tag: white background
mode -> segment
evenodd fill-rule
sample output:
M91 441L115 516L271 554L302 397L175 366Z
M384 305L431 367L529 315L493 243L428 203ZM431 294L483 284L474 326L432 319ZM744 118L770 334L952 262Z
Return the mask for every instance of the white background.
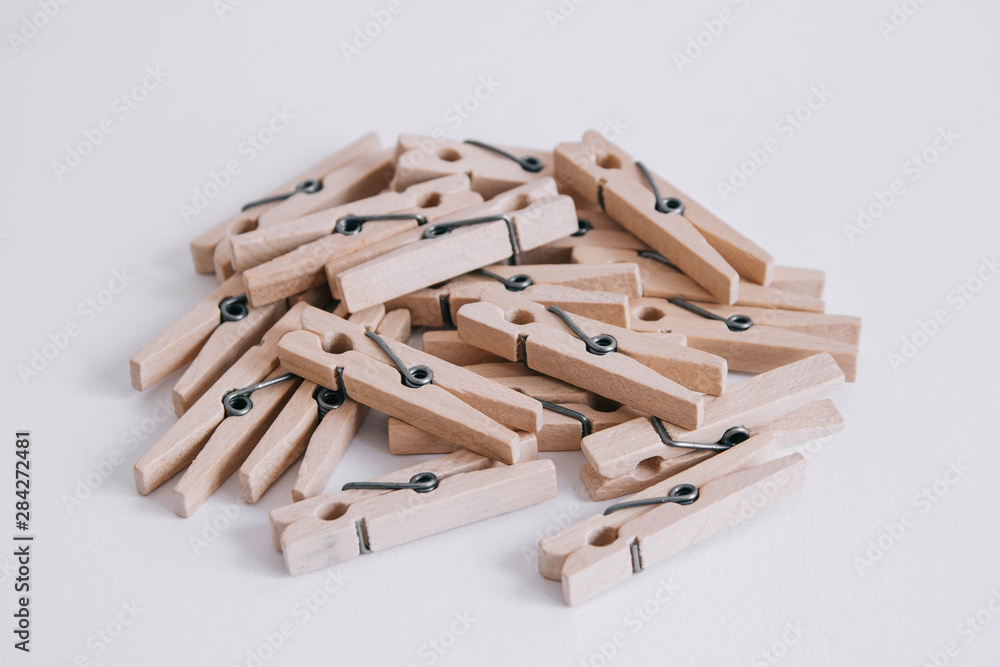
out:
M210 0L141 3L94 1L67 4L24 44L11 44L39 4L16 0L2 6L0 260L3 281L2 540L13 534L13 432L33 431L33 654L12 649L12 558L3 546L0 664L243 665L284 624L293 632L264 664L472 664L923 665L954 641L953 656L937 655L937 664L994 665L1000 642L998 553L997 333L1000 280L974 283L1000 244L997 223L998 4L982 1L928 2L886 39L878 26L894 13L891 0L631 3L591 0L551 27L558 0L479 3L404 0L400 14L348 62L341 49L385 2L247 2L220 18ZM289 474L254 507L242 505L234 478L188 521L172 513L170 483L145 499L134 491L131 464L174 420L161 420L139 448L125 451L123 434L150 424L169 395L170 379L141 395L129 388L128 357L211 289L215 279L193 273L187 242L231 212L363 133L374 129L388 146L399 132L430 133L546 148L611 123L622 128L618 143L770 250L782 264L826 269L828 311L864 317L860 379L834 394L848 428L809 457L806 490L741 527L712 538L581 607L565 607L558 584L540 578L531 555L540 533L598 511L579 482L580 453L558 455L560 495L549 503L304 576L289 577L271 544L266 512L289 501ZM179 211L269 118L277 107L295 118L199 216L184 222ZM329 488L412 464L387 454L383 419L371 418L332 479ZM770 137L781 147L734 193L724 200L716 186ZM897 178L906 191L853 242L843 230ZM23 380L17 369L71 322L81 330L37 376ZM61 181L54 166L105 117L115 129ZM725 9L734 19L692 62L679 69L674 57ZM146 67L161 68L166 78L124 119L112 105L142 81ZM775 124L806 101L815 86L833 93L790 137ZM916 181L903 169L949 127L958 137ZM893 367L889 359L941 309L946 320L908 362ZM126 460L70 511L65 501L117 450ZM241 509L229 528L197 553L190 544L231 505ZM81 303L100 296L117 270L132 278L95 317ZM300 605L333 573L344 581L306 620ZM500 84L463 119L450 109L475 93L480 76ZM134 603L137 617L118 635L115 622ZM618 631L623 639L610 661L599 653ZM956 297L956 284L982 288L971 301ZM654 602L663 581L672 587L667 603ZM638 621L633 609L646 604L655 612ZM938 483L934 503L916 497ZM909 513L911 526L890 531Z

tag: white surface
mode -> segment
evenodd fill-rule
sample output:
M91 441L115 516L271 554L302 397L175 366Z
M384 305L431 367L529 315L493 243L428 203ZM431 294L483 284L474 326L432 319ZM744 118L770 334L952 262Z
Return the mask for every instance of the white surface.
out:
M401 13L349 64L338 46L388 3L246 2L220 21L210 0L165 3L85 2L68 4L22 48L0 47L3 127L0 268L3 278L2 540L12 532L13 431L33 430L34 652L27 657L11 649L12 581L2 570L3 664L67 665L82 657L102 665L240 665L287 621L293 633L264 664L603 664L598 648L620 631L625 641L609 664L788 665L923 664L953 641L958 653L937 664L984 665L1000 651L1000 618L984 611L978 631L965 623L990 603L1000 612L997 521L998 279L961 308L948 295L999 250L996 211L998 136L996 2L928 3L886 41L876 24L894 11L890 0L841 2L585 3L552 31L545 17L559 2L403 2ZM71 513L63 498L123 444L124 433L159 415L157 405L169 399L170 380L141 395L129 388L127 357L213 287L213 278L193 274L187 242L243 204L371 128L389 145L401 131L548 147L610 122L623 125L619 143L770 250L782 264L826 269L829 310L865 317L860 381L835 393L848 428L809 459L806 491L737 529L708 540L579 609L564 606L558 584L540 578L531 554L540 532L601 509L588 501L578 476L581 454L557 455L561 495L547 504L304 576L289 578L271 544L265 513L289 500L289 475L255 507L240 505L234 478L189 521L172 514L170 483L146 499L135 494L131 466L168 424L165 420ZM295 115L288 127L197 217L186 224L177 210L230 159L242 160L238 144L266 124L276 106ZM371 419L331 481L330 488L410 464L386 454L382 420ZM715 184L771 136L781 147L743 188L723 202ZM872 227L850 244L842 228L898 177L907 190ZM116 129L61 183L52 164L106 116ZM694 63L679 73L672 56L727 7L736 18ZM71 321L82 329L38 377L23 383L16 369ZM887 357L941 308L950 319L912 360L894 371ZM903 173L904 163L950 126L960 137L916 183ZM111 105L141 80L148 65L167 71L165 80L123 120ZM806 100L815 85L834 95L789 139L774 124ZM907 512L915 518L880 561L860 572L856 561ZM98 295L118 269L135 278L91 322L78 304ZM480 76L500 84L457 128L448 109L476 91ZM197 554L189 543L230 505L241 509L231 526ZM306 618L299 601L319 588L332 571L345 578L338 591ZM917 499L958 461L970 466L934 504ZM0 9L5 36L38 8L31 0L15 0ZM139 615L108 647L97 635L133 602ZM678 588L664 605L652 601L663 578ZM647 603L658 612L638 622L633 610ZM776 645L776 664L762 654Z

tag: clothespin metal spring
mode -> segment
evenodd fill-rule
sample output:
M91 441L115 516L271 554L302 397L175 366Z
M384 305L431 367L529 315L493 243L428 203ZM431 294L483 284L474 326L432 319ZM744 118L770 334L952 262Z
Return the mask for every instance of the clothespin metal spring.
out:
M542 404L545 409L573 418L581 423L582 437L587 437L592 433L593 429L591 420L585 414L564 406L543 399L535 398Z
M313 395L317 403L319 419L323 419L328 412L339 408L346 402L346 394L341 390L335 390L324 387L317 387Z
M353 235L363 232L363 223L371 221L415 220L421 226L426 225L428 221L424 215L418 214L403 213L401 214L357 215L347 215L343 216L336 221L334 232L344 235Z
M421 472L411 477L409 481L404 483L384 482L357 482L345 484L342 488L342 491L353 490L412 490L418 493L427 493L434 490L438 487L440 480L433 472Z
M498 221L502 221L506 224L512 252L508 263L512 265L516 264L516 257L520 254L520 250L516 234L511 217L505 214L432 224L426 227L422 235L422 239L432 239L449 234L452 230L461 227Z
M466 140L464 143L471 145L493 152L509 159L519 164L522 169L530 173L538 173L545 167L538 158L531 156L518 157L497 147L475 140Z
M681 298L675 297L667 299L669 302L705 318L724 322L730 331L738 332L745 331L751 328L755 324L749 316L741 314L734 314L727 317L723 317L709 311L693 304Z
M318 180L304 180L296 185L293 191L258 200L245 204L240 211L245 211L251 208L265 204L283 201L298 193L313 194L322 190L322 182Z
M514 275L509 278L505 278L502 276L488 271L484 269L478 269L476 273L500 282L508 291L519 292L534 284L532 278L525 274L518 274Z
M250 412L253 407L253 403L250 397L250 394L260 389L291 380L298 379L298 376L292 373L286 373L243 388L231 391L226 394L222 400L225 410L227 416L242 416Z
M433 379L433 373L430 368L424 365L416 365L408 368L402 360L398 357L381 336L372 331L367 331L365 335L375 341L379 346L387 355L397 368L402 378L402 383L409 388L418 388L432 383Z
M247 317L249 313L249 309L247 305L248 298L246 294L224 298L219 304L221 322L232 322L239 321Z
M645 498L614 504L605 509L604 514L605 516L617 511L630 508L654 505L659 505L667 503L676 503L682 505L688 505L694 503L699 497L699 488L691 484L679 484L671 489L668 495L664 497Z
M636 165L640 170L647 181L654 194L655 200L655 209L661 213L683 215L685 208L683 201L675 197L662 197L658 187L651 173L642 163L637 161Z
M668 434L661 419L653 415L650 419L654 428L664 445L681 448L708 451L724 451L747 440L750 436L749 430L743 426L737 426L728 428L717 443L696 443L673 440Z
M547 310L560 317L573 332L576 335L586 344L587 351L593 354L601 356L613 352L617 351L617 341L613 336L606 334L601 334L592 338L587 335L572 319L565 311L555 306L550 306Z

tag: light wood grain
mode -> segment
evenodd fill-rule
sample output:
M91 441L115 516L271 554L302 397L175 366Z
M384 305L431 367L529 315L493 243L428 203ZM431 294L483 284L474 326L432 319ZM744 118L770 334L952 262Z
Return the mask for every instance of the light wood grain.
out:
M338 491L316 496L271 510L269 514L273 541L276 550L281 551L281 539L288 526L300 519L315 518L331 515L339 506L390 492L385 490L354 489L345 491ZM442 478L468 471L488 469L502 464L464 449L455 453L391 472L371 480L379 482L406 482L413 476L421 472L431 472Z
M736 295L736 281L729 281L729 299L725 298L726 280L736 273L758 284L767 285L773 276L774 260L769 253L709 211L696 201L654 173L653 177L663 198L679 198L685 205L682 213L664 214L656 211L654 193L632 157L594 131L588 131L581 142L560 144L555 151L556 172L562 184L578 191L589 201L598 203L616 221L670 259L684 271L725 303L733 303Z
M358 410L356 404L349 405L343 415L339 411L343 405L336 409L326 428L319 430L321 421L315 396L321 388L309 381L303 381L241 466L239 472L241 492L244 501L253 504L307 449L307 445L316 450L323 450L321 459L331 459L329 449L332 441L343 445L328 471L333 470L364 417L365 410ZM373 330L383 319L384 309L381 305L350 316L352 323ZM408 317L403 317L392 333L399 335L409 335Z
M825 285L825 271L815 269L780 266L775 266L773 274L773 278L769 286L775 289L798 294L818 299L823 297Z
M594 246L580 246L572 249L572 261L583 264L636 263L639 267L644 297L677 297L700 302L718 302L715 297L683 273L656 260L638 256L637 250ZM824 312L825 304L819 295L814 295L805 290L799 292L782 290L776 285L765 287L746 281L741 281L739 295L735 305L815 312ZM779 272L788 267L776 267Z
M412 454L440 454L453 452L460 448L457 444L451 443L396 419L390 419L388 434L390 452L397 455ZM582 426L580 420L546 409L543 415L544 424L536 435L538 451L543 452L580 450L582 436ZM586 416L590 421L594 433L636 418L642 413L622 405L611 411L602 411L581 403L568 403L563 405Z
M511 463L537 458L537 451L525 451L520 448L522 444L516 433L468 404L436 383L414 388L403 385L396 369L354 350L333 354L325 351L318 336L310 331L293 332L282 340L279 353L282 360L293 372L322 386L336 386L339 378L348 396L358 402L398 418L451 441L459 442L468 449L506 463ZM438 367L445 363L438 361Z
M330 234L300 246L292 251L247 270L243 275L251 304L265 303L322 283L326 280L325 265L339 257L349 257L368 249L379 248L381 243L408 244L415 240L421 232L416 221L372 221L364 223L361 232L352 235ZM431 222L468 207L470 192L457 192L430 199L421 198L416 206L408 208L405 212L419 214ZM383 301L373 301L363 306L351 308L351 312L372 306Z
M755 324L794 331L851 345L859 344L862 323L861 318L853 316L738 305L727 305L690 301L694 304L724 317L736 314L743 314L751 318ZM665 299L646 297L630 300L633 318L632 330L657 332L663 328L658 323L660 319L667 316L689 319L700 319L699 315L669 304Z
M557 306L568 312L585 315L593 319L624 327L629 327L629 303L631 298L642 296L637 266L625 264L605 265L572 265L493 265L484 268L488 271L507 278L520 274L532 277L533 284L519 294L546 306ZM388 302L388 307L405 307L414 315L414 323L420 326L445 326L445 310L452 323L457 310L466 303L479 300L483 287L496 285L497 281L476 273L470 273L451 280L442 285L419 289Z
M610 543L585 547L568 555L561 569L561 576L564 599L570 606L586 602L629 578L634 571L631 551L634 544L643 570L650 568L681 551L731 527L801 490L805 481L805 459L800 453L789 456L719 478L709 479L699 485L699 499L689 506L667 503L623 523L606 536Z
M284 300L258 308L250 308L247 316L240 321L220 323L206 341L173 388L172 395L175 414L179 417L240 357L251 347L258 343L263 334L287 311L287 305Z
M678 450L677 453L668 453L663 457L654 455L640 462L635 468L620 476L610 478L601 476L588 461L581 470L581 478L587 491L595 501L605 501L638 492L662 480L673 476L711 457L713 452ZM831 400L827 399L809 404L779 417L755 430L751 439L736 447L742 446L755 438L765 437L773 440L773 450L833 435L843 430L844 420Z
M292 498L297 501L317 495L322 492L367 415L368 407L360 404L348 397L340 407L327 413L317 426L306 448L292 491ZM387 313L375 329L381 336L400 341L408 340L410 333L410 319L406 310L394 310Z
M554 175L552 152L506 146L500 147L519 157L530 156L539 159L543 166L541 172L528 172L517 163L496 153L458 141L415 135L400 135L397 146L397 167L392 185L393 189L400 190L417 183L455 173L467 174L471 177L473 190L489 198L533 180Z
M242 464L278 415L298 385L298 379L279 383L254 391L251 397L254 406L246 415L225 417L221 422L173 489L175 513L184 518L190 517ZM269 377L273 377L286 373L280 366Z
M241 272L292 251L298 247L334 233L339 219L349 215L362 215L416 213L425 208L434 208L446 198L457 201L459 208L471 206L482 201L481 195L469 191L469 178L462 173L413 186L404 192L384 192L362 199L235 235L230 238L234 267Z
M730 370L751 373L761 373L821 353L829 353L841 367L848 382L853 382L856 378L859 349L857 345L796 330L755 322L752 327L744 331L733 331L723 322L698 316L688 318L688 312L679 306L663 301L654 310L665 313L663 317L653 320L654 312L647 309L634 326L649 332L672 332L685 334L689 347L707 352L726 359ZM860 321L855 320L853 326L860 327ZM711 306L708 311L715 312Z
M203 447L225 416L222 400L228 392L260 382L278 366L277 349L279 340L285 333L299 328L301 313L310 305L305 300L294 306L264 335L260 344L250 349L214 383L176 423L135 463L134 470L136 487L141 495L149 494L190 463Z
M608 515L599 514L588 517L539 542L539 572L545 578L564 581L564 598L571 604L581 602L628 579L633 572L630 545L643 537L627 525L652 512L661 512L669 507L684 508L689 512L711 511L712 502L701 504L697 501L685 507L673 504L627 508ZM743 471L756 469L771 470L771 467L759 468L773 459L775 440L768 437L757 437L708 459L675 476L659 482L633 496L630 500L667 496L672 488L679 484L691 484L703 490L712 482ZM600 568L600 576L578 578L577 573L594 565ZM802 455L796 454L785 460L797 463ZM772 497L781 496L781 489L774 489ZM578 579L572 584L566 585L565 579ZM797 488L792 476L789 489ZM735 516L734 521L743 521L747 517ZM591 585L576 586L585 582ZM668 510L668 515L676 510Z
M408 368L417 365L428 366L434 372L433 384L446 390L481 412L488 414L498 422L512 429L534 432L541 427L542 419L541 408L536 402L514 391L509 390L474 372L445 362L396 340L385 339L386 343ZM318 334L325 350L348 349L358 351L379 362L391 366L396 373L395 366L374 341L364 335L364 330L349 322L313 307L303 312L302 329Z
M467 304L459 310L456 321L459 333L463 340L509 360L522 360L522 346L544 345L561 347L559 355L571 354L574 349L582 351L582 355L562 371L550 374L576 384L558 373L574 373L574 366L579 370L591 368L600 373L601 367L635 368L636 376L621 380L639 390L635 382L650 369L684 388L721 395L726 379L726 365L719 357L696 352L671 340L648 336L576 315L572 318L588 336L609 335L616 339L618 352L601 356L588 353L585 346L564 321L541 305L501 289L483 290L481 302ZM552 364L552 360L545 358L537 359L528 352L528 367L544 372L538 364ZM649 412L650 410L609 395L613 399ZM533 342L528 330L538 333Z
M216 245L227 237L230 229L251 228L263 213L276 206L279 201L254 207L236 214L203 233L191 242L190 247L195 269L198 273L208 274L214 272L213 256ZM279 195L292 191L298 183L307 180L318 180L328 173L365 155L376 153L380 150L377 134L368 133L324 160L301 173L296 177L280 185L262 198Z
M420 240L342 272L336 276L336 290L351 311L376 303L386 302L413 291L504 260L513 254L508 227L502 220L458 228L442 236ZM510 207L500 212L510 215L519 248L529 250L577 231L577 222L572 200L564 196L546 197L546 179L542 179L533 189L527 187L510 201ZM478 217L478 206L463 211L463 216ZM485 202L482 210L494 208L494 204ZM510 192L500 196L507 200Z
M130 375L133 388L142 391L194 360L198 352L221 322L220 302L228 297L237 296L244 292L242 283L237 277L224 282L130 358Z
M515 465L460 473L444 477L435 490L422 494L407 490L394 491L339 505L325 517L305 517L292 522L283 531L280 541L286 567L291 574L299 574L335 564L360 555L362 550L375 552L471 523L540 503L556 495L555 467L550 460L536 460Z
M503 359L482 349L464 342L455 330L430 330L423 333L421 340L421 347L424 352L458 366L466 366L475 364L499 362Z
M299 192L284 200L266 208L252 224L242 222L229 228L225 239L218 243L213 254L213 262L217 278L221 281L237 272L234 262L231 240L234 236L261 227L273 225L321 210L373 196L383 189L391 175L394 164L391 150L363 155L324 175L320 180L322 187L317 193Z
M714 443L731 427L744 426L753 434L777 418L810 404L828 394L844 382L844 375L829 354L820 354L756 376L730 386L722 396L705 400L705 421L698 429L686 430L665 422L664 426L672 439L691 442ZM630 472L649 457L672 458L692 452L664 445L649 419L638 419L585 438L583 445L584 454L599 474L605 477L616 477Z

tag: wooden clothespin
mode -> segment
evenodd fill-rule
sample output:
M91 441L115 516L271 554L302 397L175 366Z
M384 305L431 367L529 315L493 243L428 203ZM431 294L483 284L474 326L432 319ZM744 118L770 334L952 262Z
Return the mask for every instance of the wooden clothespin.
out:
M723 451L730 446L741 446L756 439L767 438L771 441L773 450L819 438L825 438L842 431L845 422L831 399L813 402L782 415L752 430L739 427L734 428L717 441L696 444L706 444L720 447ZM581 468L581 478L587 491L595 501L604 501L639 492L660 481L673 476L718 453L713 450L680 450L663 454L662 448L658 453L646 458L626 473L611 478L600 475L589 462Z
M859 345L862 319L854 316L739 305L726 305L683 299L724 318L742 315L748 316L755 325L759 324L841 342L848 345ZM662 327L660 320L666 316L697 320L700 315L685 308L671 305L669 299L642 297L630 300L633 319L633 329L639 331L660 331Z
M261 337L286 311L292 300L304 300L313 305L324 303L328 297L323 290L311 290L287 300L282 300L260 308L249 308L241 279L236 275L228 279L130 358L130 375L133 388L143 391L184 366L189 366L173 388L173 402L176 415L180 416L245 352L260 341Z
M721 358L693 350L669 340L653 337L549 308L500 289L482 291L482 301L465 305L458 310L456 322L459 334L463 340L511 361L522 361L527 367L592 391L622 404L653 414L669 414L667 418L688 428L696 428L702 423L704 399L698 392L721 395L726 382L726 363Z
M672 475L730 447L734 447L781 417L810 405L844 383L844 374L830 355L824 352L728 386L724 395L705 401L705 422L698 429L683 429L656 416L637 419L583 439L583 452L588 461L582 474L596 488L630 489L624 493L631 493ZM631 475L630 479L613 485L603 481ZM831 423L841 423L838 413ZM602 498L608 497L606 492L601 492Z
M588 131L581 142L559 144L555 150L556 172L562 184L573 189L590 201L598 204L616 221L669 260L722 303L734 304L738 297L739 275L762 285L768 285L773 277L774 260L771 255L682 192L650 171L646 167L596 132Z
M489 363L506 362L502 358L487 351L467 343L461 339L456 330L428 330L421 335L421 349L426 353L458 366L466 366Z
M470 365L467 369L502 385L538 400L545 408L542 427L536 435L539 451L563 451L579 449L582 437L641 416L639 412L557 379L534 372L517 363L501 362ZM389 419L389 451L396 454L417 454L446 453L457 450L458 446L396 419Z
M403 220L425 224L427 220L417 217L423 209L438 207L447 197L449 210L459 210L482 202L482 197L469 189L469 178L462 173L417 184L402 192L386 191L372 196L265 227L261 227L231 237L233 264L236 270L242 272L293 251L300 246L337 234L348 236L363 233L367 217L380 216L375 220L385 222L384 214L399 214L387 220ZM442 209L434 211L443 215Z
M860 318L845 316L829 316L807 313L785 316L779 311L766 311L768 315L756 320L740 307L718 307L714 304L699 304L682 298L656 301L645 300L632 328L649 332L671 332L685 334L689 347L712 353L726 359L730 370L751 373L761 373L816 354L829 353L841 367L848 381L853 382L856 377L858 353L857 339L860 332ZM803 322L811 320L811 325L822 335L803 331ZM838 332L854 343L849 343L829 335ZM781 322L798 323L787 328Z
M300 500L320 494L367 415L368 408L353 401L334 388L323 387L304 379L273 423L241 466L239 472L241 492L244 502L253 503L301 456L302 460L292 491L293 500ZM387 313L381 305L350 315L348 322L397 341L408 340L410 332L410 320L407 310L395 310Z
M208 274L216 272L213 260L216 246L228 236L230 229L239 229L256 225L258 219L263 213L277 205L282 199L277 199L245 210L218 224L197 237L191 242L190 247L195 269L198 273ZM328 173L361 157L381 152L377 134L369 133L283 184L271 192L268 197L284 197L297 190L300 184L319 180ZM310 189L303 185L302 190Z
M597 265L492 265L449 281L442 285L420 289L389 301L386 306L407 308L413 316L415 326L453 326L455 312L464 304L477 301L483 288L499 283L506 289L546 306L557 306L570 313L585 314L593 319L628 328L629 324L629 299L641 296L638 268L633 264Z
M715 297L683 273L657 252L646 249L624 249L596 246L577 246L572 249L571 258L575 263L601 265L625 262L638 264L643 287L643 296L668 298L677 297L700 302L718 302ZM825 304L822 299L823 271L778 266L774 271L776 278L768 288L748 281L741 281L737 305L814 312L824 312Z
M640 250L648 250L648 245L626 230L596 205L589 202L571 190L564 193L573 197L578 217L578 230L574 234L557 240L522 255L523 263L565 264L572 262L572 251L578 247L589 247Z
M522 250L529 250L575 232L579 226L571 198L556 193L555 182L550 178L543 178L501 194L488 201L439 220L423 229L420 239L335 274L330 290L339 296L350 312L395 299L405 294L508 259L513 261Z
M244 353L137 462L134 469L137 490L143 495L149 494L193 461L228 413L227 406L234 400L247 395L233 391L255 386L270 375L278 366L277 346L280 339L285 333L299 328L301 314L310 305L305 301L300 301L288 310L263 336L261 342ZM247 407L243 400L236 400L237 408Z
M400 191L416 183L456 173L465 173L472 179L472 189L487 199L536 179L554 176L552 152L518 148L494 146L473 140L462 142L415 135L400 135L397 146L397 166L391 187Z
M286 567L290 574L301 574L342 562L370 552L379 551L454 528L540 503L556 496L556 472L551 460L537 460L506 466L467 451L459 452L386 475L371 482L346 484L342 491L319 496L272 511L270 516L276 545L283 553Z
M542 409L538 402L471 372L397 342L368 334L363 329L317 309L308 309L302 315L302 330L285 336L278 347L281 363L298 375L319 385L336 388L350 398L491 458L510 464L537 458L537 449L533 440L522 440L515 430L535 432L542 426Z
M256 338L286 311L285 303L276 303L266 309L250 309L246 303L242 281L236 276L225 281L180 318L130 358L130 374L132 387L141 392L165 377L193 361L200 350L217 330L223 332L219 335L236 347L252 345L255 332Z
M797 453L775 460L767 460L774 445L773 438L754 438L704 461L631 497L628 502L609 507L604 514L589 517L539 542L539 572L546 578L562 582L564 600L571 605L584 602L688 547L731 526L737 525L762 509L800 490L804 482L804 457Z
M197 270L206 273L215 272L220 282L234 274L229 237L262 226L268 226L316 211L374 195L383 189L391 177L394 165L393 152L380 150L377 136L372 134L362 138L306 171L293 181L284 184L266 197L245 204L240 212L196 238L190 245Z
M641 416L637 410L623 406L617 406L610 409L599 409L584 403L557 403L539 399L545 409L542 428L536 433L538 452L545 452L579 450L583 437L626 422ZM399 455L420 454L444 454L459 450L461 446L421 430L397 419L390 419L388 430L389 449L391 453Z
M262 305L325 282L324 266L331 259L352 254L390 240L393 244L409 242L412 238L407 232L463 209L480 200L480 196L468 190L468 180L461 175L414 186L412 191L379 195L325 212L288 222L273 230L263 230L234 239L234 252L239 252L241 259L248 266L278 252L285 253L253 266L243 272L243 279L251 305ZM378 301L353 310L358 310L382 303Z

